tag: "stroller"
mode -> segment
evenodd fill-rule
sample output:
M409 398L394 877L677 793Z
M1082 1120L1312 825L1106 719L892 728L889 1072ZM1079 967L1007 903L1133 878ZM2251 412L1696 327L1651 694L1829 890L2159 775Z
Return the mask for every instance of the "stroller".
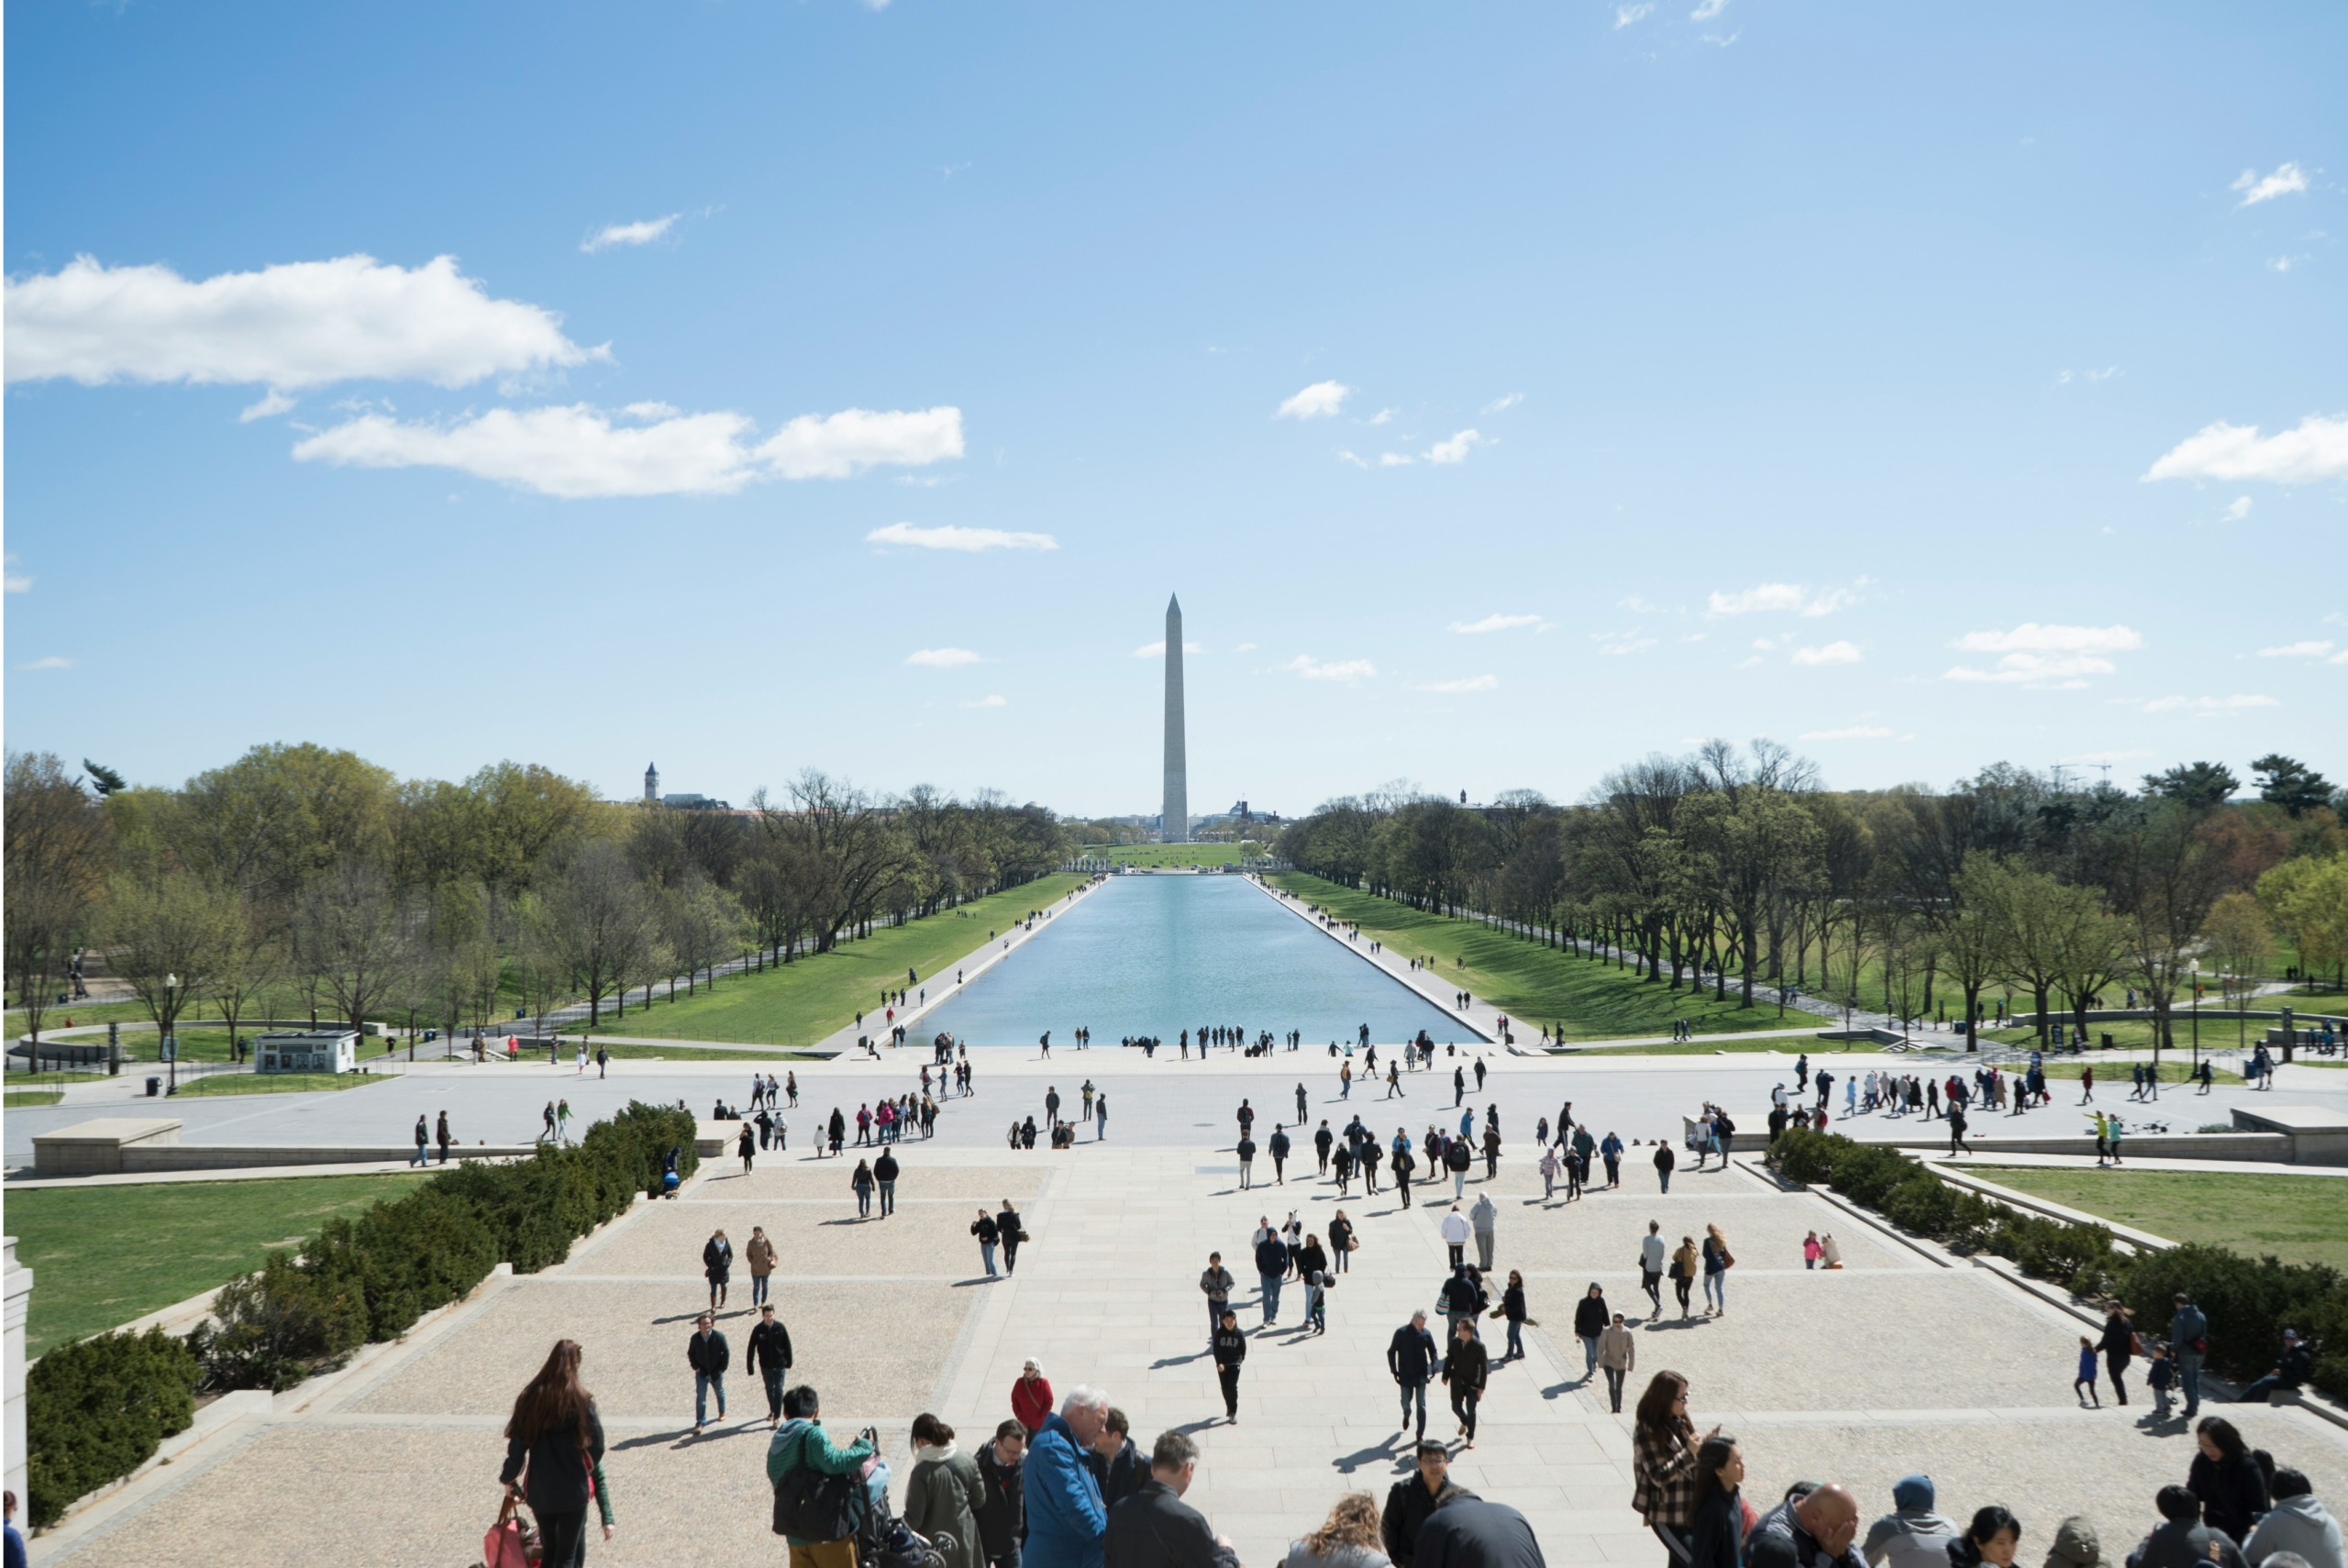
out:
M886 1461L875 1461L866 1479L868 1503L855 1535L856 1559L860 1568L945 1568L946 1553L955 1550L958 1542L944 1531L925 1539L890 1509L888 1493L891 1472Z

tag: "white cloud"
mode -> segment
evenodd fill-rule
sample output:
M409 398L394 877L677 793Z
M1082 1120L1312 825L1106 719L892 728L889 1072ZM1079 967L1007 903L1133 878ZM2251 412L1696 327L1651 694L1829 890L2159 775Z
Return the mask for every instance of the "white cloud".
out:
M1638 594L1631 594L1618 601L1618 607L1633 613L1645 614L1662 613L1662 608Z
M2253 508L2252 497L2244 496L2237 498L2228 505L2219 520L2227 523L2239 522L2247 518Z
M1538 614L1511 614L1495 613L1474 622L1452 623L1448 629L1456 635L1481 635L1500 631L1538 625L1542 620Z
M2294 255L2287 254L2269 259L2265 265L2271 270L2278 273L2288 273L2311 258L2305 254Z
M1132 657L1157 657L1163 656L1166 650L1166 642L1162 639L1135 648ZM1184 654L1194 654L1203 651L1202 645L1187 639L1182 646Z
M2261 480L2291 483L2348 476L2348 416L2331 419L2309 414L2298 427L2262 439L2256 426L2235 425L2221 420L2206 426L2159 458L2143 477L2146 480L2188 478Z
M1456 694L1485 691L1496 690L1499 684L1497 677L1491 674L1484 674L1469 678L1419 683L1413 686L1412 690L1434 693Z
M1252 642L1238 644L1234 651L1243 653L1256 651L1258 645Z
M1429 463L1440 465L1455 465L1464 462L1470 450L1479 444L1491 444L1472 427L1459 431L1447 439L1436 443L1423 455Z
M1690 22L1701 22L1715 18L1724 11L1729 0L1700 0L1700 4L1689 15Z
M415 380L453 388L496 375L608 358L605 348L583 348L562 335L559 315L529 304L491 298L479 282L460 275L455 257L444 255L411 271L353 255L325 261L289 263L191 282L162 264L109 268L84 255L53 274L10 281L5 286L6 377L10 381L65 378L93 386L116 381L260 385L284 392L354 379Z
M19 666L20 669L31 671L60 670L73 668L72 659L57 656L48 656Z
M1799 738L1804 741L1828 741L1881 739L1891 738L1896 733L1892 728L1877 725L1861 724L1834 729L1816 730L1801 733Z
M1366 423L1373 427L1383 425L1391 422L1399 411L1391 408L1383 408L1369 418Z
M1633 25L1651 13L1654 8L1653 0L1634 0L1634 3L1618 5L1615 13L1614 28L1618 29Z
M1497 398L1484 406L1479 412L1481 415L1489 416L1506 411L1523 401L1523 392L1512 392Z
M941 551L976 553L996 550L1057 550L1056 537L1048 534L954 525L924 527L903 522L874 529L866 536L867 542Z
M994 709L1002 708L1008 705L1006 698L1001 694L990 694L986 697L961 704L966 709Z
M2332 653L2334 643L2330 639L2305 640L2287 645L2268 647L2259 650L2259 657L2291 657L2321 658Z
M239 423L249 423L289 412L296 405L297 400L272 388L261 399L241 410L238 414Z
M592 253L614 247L635 247L648 244L663 237L681 218L682 214L673 213L659 218L606 226L581 243L581 252Z
M1307 655L1300 655L1282 668L1310 679L1328 680L1349 684L1376 675L1374 665L1368 659L1357 659L1323 663Z
M1800 584L1766 583L1735 593L1711 592L1708 599L1708 613L1717 615L1789 612L1807 617L1822 617L1857 601L1853 591L1841 588L1823 589L1814 593ZM1858 582L1863 587L1867 580L1862 578Z
M981 656L973 651L957 647L921 648L907 656L903 663L908 666L939 668L953 668L982 662Z
M847 476L876 463L920 464L962 454L959 410L950 407L897 414L851 410L829 416L802 415L765 442L752 445L753 422L737 413L662 414L628 425L588 404L521 410L497 409L448 425L405 423L372 413L308 436L292 449L295 459L373 468L442 467L564 499L735 492L753 480Z
M2243 694L2225 697L2189 698L2176 696L2155 699L2143 704L2143 711L2148 714L2179 711L2189 711L2202 716L2212 716L2226 712L2280 706L2277 699L2263 695Z
M5 556L5 573L0 575L0 588L4 588L6 593L21 593L29 591L34 582L30 576L22 574L15 569L18 558L12 551Z
M1838 640L1825 645L1796 648L1791 655L1791 662L1797 665L1812 667L1856 663L1862 660L1862 653L1857 646L1846 640Z
M1755 654L1738 662L1734 668L1746 668L1761 665L1764 661L1759 654Z
M1332 416L1338 413L1346 398L1355 390L1334 380L1328 380L1307 386L1280 403L1274 416L1301 419Z
M1638 653L1656 645L1656 637L1622 635L1593 635L1601 643L1600 653L1611 657L1623 657Z
M2229 188L2244 193L2240 207L2255 204L2289 193L2304 193L2309 187L2309 181L2305 172L2296 161L2285 161L2269 174L2261 177L2254 169L2245 170Z
M1724 35L1711 33L1700 34L1700 42L1725 49L1732 45L1741 38L1741 29Z
M1369 465L1350 449L1340 448L1336 455L1339 460L1360 469L1367 469Z
M1380 455L1378 465L1382 468L1390 468L1412 465L1415 459L1406 455L1389 452Z
M2008 631L1983 631L1966 634L1953 645L1962 651L2001 654L1995 667L1956 666L1944 673L1946 679L2072 689L2087 685L2086 677L2114 674L2116 668L2106 655L2141 648L2142 635L2124 625L2096 627L2024 623Z

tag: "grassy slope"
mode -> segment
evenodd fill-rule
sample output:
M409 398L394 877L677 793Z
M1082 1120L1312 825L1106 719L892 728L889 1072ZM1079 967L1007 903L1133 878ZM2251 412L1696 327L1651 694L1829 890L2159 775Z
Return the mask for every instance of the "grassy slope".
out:
M19 1255L37 1273L28 1324L28 1351L35 1355L61 1342L110 1329L258 1268L269 1248L307 1236L327 1218L360 1211L378 1199L400 1197L423 1176L386 1175L34 1189L10 1193L6 1203L9 1230L17 1237Z
M2287 1262L2319 1262L2348 1269L2348 1194L2336 1177L2099 1170L2022 1169L1966 1166L1986 1179L2174 1240L2218 1244L2254 1254L2272 1253Z
M1238 862L1243 853L1238 843L1202 843L1198 844L1098 846L1080 852L1086 856L1146 867L1214 866ZM1253 845L1253 853L1262 853L1262 845Z
M1090 878L1061 873L903 926L884 928L861 942L846 942L829 955L803 957L786 966L725 980L691 999L681 991L672 1004L658 994L651 1009L632 1008L622 1019L604 1011L603 1032L626 1035L782 1044L809 1044L854 1021L857 1010L876 1011L882 988L904 984L905 969L912 966L933 989L937 975L984 944L989 929L1006 929L1027 910L1047 908Z
M1634 979L1631 970L1525 941L1477 922L1426 913L1301 873L1279 873L1270 878L1278 887L1358 924L1397 954L1434 960L1437 970L1522 1022L1521 1040L1545 1024L1561 1022L1567 1041L1668 1033L1672 1019L1691 1018L1698 1032L1803 1026L1812 1016L1790 1009L1781 1020L1774 1002L1741 1009L1733 991L1726 1003L1714 1003L1709 990L1696 996Z

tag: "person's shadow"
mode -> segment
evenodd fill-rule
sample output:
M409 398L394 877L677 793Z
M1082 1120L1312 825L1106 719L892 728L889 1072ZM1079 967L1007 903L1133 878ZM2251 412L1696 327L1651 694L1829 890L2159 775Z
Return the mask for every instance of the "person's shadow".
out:
M1351 1453L1341 1455L1333 1460L1333 1466L1341 1474L1349 1475L1364 1468L1400 1464L1404 1455L1400 1446L1403 1441L1400 1436L1390 1436L1374 1447L1358 1450Z

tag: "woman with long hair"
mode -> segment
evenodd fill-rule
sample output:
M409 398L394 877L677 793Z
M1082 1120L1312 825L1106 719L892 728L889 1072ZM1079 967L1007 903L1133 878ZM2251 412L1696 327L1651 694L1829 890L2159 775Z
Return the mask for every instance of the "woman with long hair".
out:
M1949 1544L1948 1552L1951 1568L2014 1568L2021 1528L2016 1516L2000 1505L1988 1505L1977 1509L1966 1533Z
M1696 1506L1690 1542L1691 1568L1742 1568L1746 1530L1740 1489L1744 1474L1744 1460L1734 1438L1716 1432L1704 1441L1696 1453Z
M2203 1522L2238 1542L2246 1540L2254 1522L2270 1507L2266 1477L2234 1425L2221 1416L2201 1417L2195 1429L2198 1452L2191 1463L2187 1485L2202 1505Z
M540 1568L580 1568L584 1561L586 1511L591 1498L600 1504L604 1539L611 1540L615 1528L606 1490L598 1484L605 1438L593 1400L580 1380L581 1345L566 1338L556 1343L539 1372L516 1397L506 1429L507 1452L501 1474L509 1510L517 1500L527 1502L537 1522L543 1554Z
M1291 1545L1282 1568L1385 1568L1390 1561L1383 1551L1379 1510L1370 1494L1352 1491L1341 1496L1320 1527Z
M1684 1235L1681 1246L1672 1253L1671 1270L1675 1291L1683 1321L1690 1316L1690 1294L1693 1282L1700 1271L1702 1265L1694 1239Z
M1718 1224L1709 1224L1702 1248L1701 1262L1704 1272L1704 1288L1708 1315L1725 1316L1725 1275L1734 1261Z
M1667 1370L1656 1373L1637 1404L1634 1432L1634 1491L1632 1505L1668 1550L1670 1563L1685 1568L1690 1558L1689 1535L1694 1522L1698 1450L1693 1426L1687 1413L1689 1385L1684 1375Z
M858 1207L859 1218L870 1219L875 1179L869 1162L860 1158L851 1176L851 1183Z

